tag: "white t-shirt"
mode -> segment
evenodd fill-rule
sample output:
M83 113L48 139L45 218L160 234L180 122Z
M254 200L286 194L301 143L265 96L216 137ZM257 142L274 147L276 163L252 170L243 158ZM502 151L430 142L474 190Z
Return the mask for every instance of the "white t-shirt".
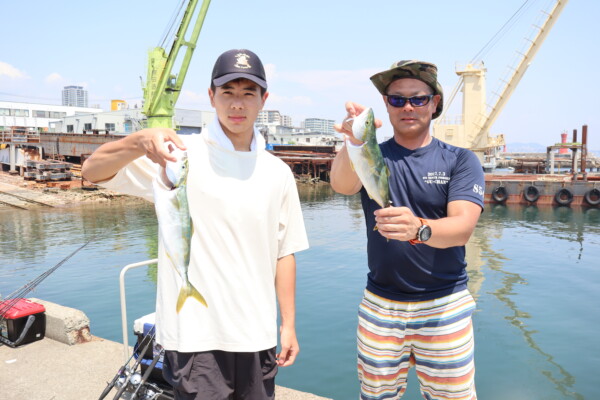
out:
M192 237L188 278L206 300L208 308L192 298L187 299L179 314L175 310L182 279L166 260L162 238L159 238L158 259L158 280L156 314L157 340L165 349L186 352L217 350L236 352L253 352L275 347L277 343L277 309L275 281L277 259L309 248L295 181L290 169L284 162L266 151L263 137L255 130L251 152L236 152L216 119L201 135L180 136L187 148L189 164L187 194L194 231ZM129 164L110 180L99 184L109 189L141 197L153 202L152 181L157 175L159 166L144 156Z

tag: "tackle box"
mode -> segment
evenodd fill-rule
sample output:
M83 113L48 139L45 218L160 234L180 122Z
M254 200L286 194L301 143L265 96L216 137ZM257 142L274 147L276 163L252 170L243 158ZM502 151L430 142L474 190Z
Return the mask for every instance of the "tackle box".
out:
M2 337L2 342L13 347L30 343L43 339L45 335L46 323L45 307L41 304L33 302L27 299L20 298L16 303L6 310L0 317L0 329ZM23 332L30 316L34 317L34 320L20 343L15 343ZM16 299L0 301L0 311L12 304Z

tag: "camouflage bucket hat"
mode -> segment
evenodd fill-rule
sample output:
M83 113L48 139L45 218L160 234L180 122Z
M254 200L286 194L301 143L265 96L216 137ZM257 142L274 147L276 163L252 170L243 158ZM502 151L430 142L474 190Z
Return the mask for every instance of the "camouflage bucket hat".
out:
M437 80L437 67L433 64L425 62L413 60L403 60L394 63L388 70L375 74L370 79L381 94L386 95L386 90L391 83L396 80L406 78L411 78L421 80L432 88L434 93L441 97L435 112L432 116L432 119L438 118L443 109L443 91L441 86Z

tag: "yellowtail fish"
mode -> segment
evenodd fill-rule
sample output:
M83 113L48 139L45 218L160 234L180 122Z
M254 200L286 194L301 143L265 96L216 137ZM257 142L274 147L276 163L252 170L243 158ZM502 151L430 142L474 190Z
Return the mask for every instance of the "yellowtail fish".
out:
M347 149L352 165L354 169L370 198L377 202L382 208L390 206L389 184L388 183L390 173L381 153L380 149L376 136L376 130L374 122L374 114L371 108L367 108L363 112L353 119L352 130L354 137L364 143L359 146L348 144Z
M200 293L190 282L188 278L188 268L190 260L190 248L193 226L188 207L187 189L187 180L189 165L186 151L175 150L172 154L177 158L177 162L167 162L166 167L160 171L164 182L169 181L171 188L166 188L155 182L153 186L154 192L154 203L158 221L159 231L167 257L182 279L182 284L177 301L176 309L178 314L188 297L192 297L207 307L205 299Z

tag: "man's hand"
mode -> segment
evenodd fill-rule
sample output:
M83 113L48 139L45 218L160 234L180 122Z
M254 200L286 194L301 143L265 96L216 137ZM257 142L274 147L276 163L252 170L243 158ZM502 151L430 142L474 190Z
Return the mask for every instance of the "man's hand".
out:
M136 136L138 148L152 161L163 167L165 166L167 161L175 162L176 158L170 154L173 150L173 145L182 150L186 150L186 149L181 140L175 132L174 130L166 128L150 128L139 131L134 134ZM168 148L164 145L168 142Z
M376 227L380 234L388 239L393 239L401 241L408 241L416 238L418 230L421 225L420 219L416 217L408 207L386 207L375 211L375 215Z
M277 360L278 366L282 367L286 367L292 365L295 361L300 349L299 350L299 346L294 328L286 328L282 326L280 328L280 334L281 350L277 356Z
M82 165L82 176L91 182L97 183L110 179L116 175L118 171L134 160L144 155L154 162L164 167L167 161L176 161L175 157L171 155L169 150L173 150L173 145L182 150L186 150L181 140L177 135L174 130L166 128L153 128L142 130L129 135L122 139L115 141L106 143L99 147ZM169 143L170 149L165 146L165 143Z
M366 109L366 107L360 104L348 101L345 105L347 116L343 120L341 124L334 124L334 129L338 132L344 134L350 142L356 145L361 145L363 142L355 138L352 131L352 120ZM375 118L375 127L378 128L382 126L381 120Z

